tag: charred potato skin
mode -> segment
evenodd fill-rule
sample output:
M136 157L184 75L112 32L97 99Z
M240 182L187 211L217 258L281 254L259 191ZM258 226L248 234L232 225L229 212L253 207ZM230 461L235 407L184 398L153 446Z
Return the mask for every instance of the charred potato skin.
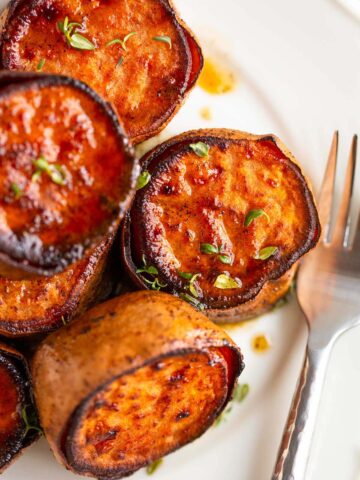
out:
M80 260L107 235L112 235L116 233L121 219L130 204L135 188L136 180L138 173L138 165L133 148L125 134L117 116L110 104L105 102L83 82L62 76L21 72L12 72L2 71L0 75L0 95L13 91L26 91L31 88L62 87L69 87L83 94L96 104L112 125L117 139L120 143L124 158L124 165L126 189L121 195L121 200L117 207L116 212L108 222L107 231L97 231L93 237L84 239L83 243L66 246L67 251L62 251L58 247L52 248L41 248L39 253L31 260L26 258L27 254L25 250L30 250L25 239L14 246L10 240L5 238L1 240L2 248L0 255L0 275L15 280L33 278L41 276L52 276L62 271L69 266Z
M102 282L109 254L113 241L113 235L102 241L83 259L54 277L42 277L38 279L23 280L17 281L0 278L0 298L2 302L0 309L0 335L10 338L32 337L36 335L48 333L62 327L64 323L69 323L72 319L86 311L89 307L93 306L103 293L103 287ZM56 304L43 305L39 297L45 296L47 292L47 285L50 281L57 293L57 300ZM18 295L25 289L23 296L34 297L30 309L25 305L18 306ZM17 309L15 314L18 318L14 321L14 314L6 313L6 308Z
M244 368L243 359L239 350L227 334L187 304L170 295L159 292L140 291L116 298L94 308L76 322L50 335L40 346L35 355L31 367L36 399L43 428L56 458L72 470L77 471L67 453L72 432L81 413L81 409L88 399L115 379L132 372L142 367L173 355L185 352L203 352L212 348L220 350L228 365L228 400L230 399L237 377ZM114 472L106 475L103 471L100 478L120 478ZM48 400L56 393L58 401L56 405ZM216 419L210 418L209 425ZM139 312L140 305L143 310ZM221 412L215 412L215 416Z
M30 407L37 417L37 411L34 402L29 369L26 361L22 354L10 346L0 342L0 364L10 365L10 366L15 374L15 379L18 389L18 397L22 407ZM7 447L6 457L4 458L0 455L0 474L4 472L19 456L23 451L26 448L36 441L39 437L39 433L33 430L28 433L25 438L23 437L24 431L24 427L20 425L17 437L21 437L19 438L13 439Z
M293 165L301 175L303 182L301 186L301 193L305 198L309 210L310 232L306 242L285 262L279 262L278 268L273 270L266 280L254 286L243 300L236 305L229 306L225 304L220 307L212 307L205 304L205 313L209 318L217 323L234 323L254 318L272 309L275 303L287 293L294 279L299 259L316 245L321 233L321 228L311 188L308 183L296 159L279 138L273 135L255 135L244 132L225 129L206 129L202 130L186 132L167 141L151 150L140 160L142 171L154 172L169 157L189 147L190 143L204 142L211 146L221 141L225 146L227 142L244 140L257 141L268 141L275 145ZM134 258L134 237L131 231L132 213L136 207L136 195L132 207L123 220L121 230L121 254L124 266L134 285L141 289L149 289L148 285L136 271L139 266L139 258ZM177 290L170 287L166 290L173 294L178 295Z
M141 132L130 134L131 141L135 145L140 143L159 134L164 129L177 113L186 100L189 94L195 85L198 78L202 70L204 62L201 48L195 35L187 25L181 18L171 0L159 0L159 3L176 27L177 33L182 39L187 54L186 77L187 79L183 87L179 89L177 98L172 103L165 112L159 114L156 122L153 122L152 126ZM11 59L5 51L4 47L10 40L9 28L13 20L18 16L22 16L21 9L28 3L27 0L10 0L9 5L5 8L0 17L0 67L7 70L10 69ZM120 108L116 108L119 112L121 118ZM112 101L113 105L116 103Z

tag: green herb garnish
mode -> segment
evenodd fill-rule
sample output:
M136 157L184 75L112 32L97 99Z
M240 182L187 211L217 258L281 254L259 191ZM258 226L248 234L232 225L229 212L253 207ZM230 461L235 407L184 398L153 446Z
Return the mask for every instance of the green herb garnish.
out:
M118 61L116 66L119 67L123 64L124 60L124 57L120 57Z
M169 45L170 49L172 49L172 41L170 37L165 35L163 36L157 36L153 37L153 40L165 43Z
M197 279L200 275L199 273L195 274L183 272L178 271L180 272L178 272L181 277L189 281L189 285L188 287L190 292L193 296L197 298L199 297L199 293L197 287L196 281Z
M76 49L83 50L94 50L96 47L92 42L82 35L76 31L74 32L74 28L82 28L82 24L77 22L70 22L67 16L63 22L58 22L58 27L60 31L65 37L68 45Z
M270 221L270 217L269 216L264 210L260 209L253 209L255 210L251 210L247 215L244 223L245 227L249 227L255 219L260 218L258 217L264 216L266 217L268 221Z
M263 260L263 261L268 259L272 256L278 251L278 247L273 246L269 246L262 249L261 249L255 257L255 259L259 260Z
M146 258L143 254L142 260L143 264L142 268L136 270L136 273L139 274L144 273L152 277L151 280L146 278L142 276L143 281L149 285L152 290L156 290L158 291L162 288L168 287L167 286L167 284L164 284L159 281L158 277L159 273L157 268L153 266L147 264Z
M23 194L23 192L20 186L19 185L15 183L11 183L10 187L13 193L16 200L18 200Z
M127 51L126 43L132 36L137 35L137 32L131 32L128 34L122 39L117 38L107 43L106 46L111 46L116 44L120 44L123 50L126 51Z
M66 326L68 322L66 320L64 316L63 317L62 315L61 320L64 326Z
M179 298L187 302L197 309L201 311L205 310L205 305L200 302L197 298L195 298L188 294L183 292L179 294Z
M214 283L214 286L219 289L238 289L242 287L242 282L238 279L234 279L228 275L226 274L219 274Z
M210 244L206 243L201 243L200 245L200 249L201 253L209 255L218 255L218 259L223 263L228 265L232 265L233 263L233 259L231 256L225 255L224 254L223 250L223 246L218 247L215 245Z
M43 68L44 66L46 61L45 59L41 59L38 64L36 69L39 73Z
M53 183L62 186L66 185L66 179L64 171L62 166L57 164L49 164L42 154L38 159L33 161L35 168L35 172L32 176L32 181L37 182L41 177L44 172L49 176Z
M232 411L233 407L232 403L230 403L226 409L217 417L213 425L216 427L218 426L225 421L227 421L227 418L231 411Z
M26 406L22 408L21 413L22 418L24 423L25 423L25 431L23 437L25 438L29 432L29 431L33 430L39 432L37 433L43 434L43 430L39 427L37 416L34 409L33 409L31 405L26 405ZM30 413L27 412L28 407L32 408L31 409Z
M150 182L151 178L151 174L147 171L143 171L139 176L137 182L136 189L137 191L142 189L143 188Z
M199 143L191 144L190 143L190 148L193 150L196 155L203 158L208 156L210 148L208 145L202 142L197 142Z
M238 384L235 389L233 395L233 400L239 403L240 403L248 396L250 389L248 384Z
M154 474L157 469L162 465L163 461L163 459L159 459L150 464L146 467L146 472L149 476L150 475Z

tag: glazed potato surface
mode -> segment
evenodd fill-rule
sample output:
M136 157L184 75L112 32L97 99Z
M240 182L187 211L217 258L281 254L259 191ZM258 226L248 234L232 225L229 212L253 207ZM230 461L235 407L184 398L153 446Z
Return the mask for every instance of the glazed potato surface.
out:
M29 1L19 1L5 29L1 50L1 60L4 68L11 70L36 71L40 62L44 62L42 71L72 76L85 82L116 107L126 131L133 141L138 142L155 134L171 117L182 101L186 92L194 81L193 65L196 78L200 67L200 51L190 35L179 22L167 0L115 0L99 1L77 0L53 0ZM90 50L78 49L69 44L58 26L58 22L64 22L66 16L72 22L78 22L77 31L93 44ZM129 34L134 34L122 44L118 42L108 45L115 40L122 40ZM160 37L170 39L170 43L154 39Z
M82 406L76 427L73 432L73 441L68 450L68 455L77 466L78 470L86 472L90 465L101 475L102 470L109 476L113 467L118 471L129 472L147 464L151 458L159 458L187 442L189 438L196 438L203 429L203 425L222 407L227 395L227 366L223 357L216 351L209 354L191 353L167 358L122 377L115 381L95 395Z
M115 120L102 104L97 102L89 93L66 80L52 80L50 76L23 86L6 87L0 93L0 138L1 152L0 175L0 250L16 261L23 262L28 266L52 272L63 270L66 266L82 257L87 249L118 225L119 217L130 190L133 162L128 156Z
M153 151L144 161L143 171L150 171L151 180L144 188L137 192L130 216L132 257L141 273L143 263L156 268L162 289L189 294L189 277L196 275L194 285L198 300L208 308L227 308L251 300L260 290L267 281L281 277L294 263L316 243L320 229L311 193L298 166L290 160L271 138L240 138L222 136L221 132L207 135L195 134L180 136L179 141L171 140ZM209 148L208 155L201 157L189 146L201 142ZM260 215L247 225L248 214L255 211L262 211Z

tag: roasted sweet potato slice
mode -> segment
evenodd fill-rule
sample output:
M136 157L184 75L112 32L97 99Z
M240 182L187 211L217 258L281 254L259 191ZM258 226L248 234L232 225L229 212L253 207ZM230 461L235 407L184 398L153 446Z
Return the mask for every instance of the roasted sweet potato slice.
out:
M195 306L206 311L207 315L218 321L235 321L255 316L273 305L288 290L294 271L294 266L298 259L316 244L320 233L319 220L310 189L297 163L281 142L275 136L259 136L228 130L207 130L186 133L162 144L146 155L142 162L141 189L137 192L132 208L125 221L123 232L123 256L129 273L140 288L162 289L184 298Z
M90 306L92 306L103 293L103 286L102 282L109 251L112 241L112 236L102 241L81 260L64 271L52 277L41 277L36 279L14 280L0 277L0 334L7 337L22 337L49 332L61 327L83 312Z
M211 425L230 399L235 382L243 367L241 352L226 333L186 303L172 296L159 292L142 291L121 296L96 307L72 324L52 334L41 344L34 357L32 367L36 400L45 434L57 459L74 472L105 479L120 478L127 475L195 439Z
M44 72L65 74L84 81L115 106L126 130L133 142L138 143L158 133L165 126L180 107L187 93L193 86L201 70L203 61L200 49L192 34L178 17L169 0L133 0L125 2L121 0L110 0L99 2L65 0L13 0L5 15L0 55L0 62L4 69L34 71L41 68Z
M18 275L22 277L28 272L47 275L53 275L81 258L106 235L115 231L131 196L137 171L137 166L114 111L84 84L65 77L39 75L2 73L0 77L0 143L1 153L0 176L1 180L0 221L0 273L7 277Z
M8 466L21 451L25 447L31 444L39 435L40 429L38 425L38 419L32 399L32 394L30 388L28 370L24 359L21 354L0 342L0 473Z

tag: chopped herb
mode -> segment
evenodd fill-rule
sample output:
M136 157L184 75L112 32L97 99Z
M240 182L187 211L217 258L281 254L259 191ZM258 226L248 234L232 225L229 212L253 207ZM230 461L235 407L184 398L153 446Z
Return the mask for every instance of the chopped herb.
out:
M24 437L25 438L29 432L29 431L33 430L39 432L37 433L43 434L43 431L38 424L38 421L37 416L34 410L31 406L32 405L26 405L26 406L22 408L21 413L22 418L25 424L25 428ZM32 408L31 409L30 413L27 412L28 407Z
M226 255L219 255L219 257L218 257L221 262L225 264L232 265L233 261L231 257Z
M132 36L137 35L137 32L130 32L130 33L126 35L123 39L119 39L117 38L107 43L106 46L111 46L116 44L120 44L123 49L123 50L127 51L126 43Z
M43 174L41 173L45 173L51 178L52 182L58 185L63 186L66 184L66 180L64 171L62 166L57 164L52 164L48 163L42 154L38 159L33 161L34 167L35 165L36 170L32 177L32 182L37 182Z
M11 183L10 188L11 186L11 189L14 194L15 199L18 200L23 194L23 192L21 188L18 184L14 183Z
M278 251L278 247L273 246L269 246L262 249L261 249L255 257L255 259L260 260L266 260L270 258L272 256Z
M170 49L172 49L172 41L170 37L165 35L163 36L157 36L153 37L153 40L165 43L169 45Z
M36 69L39 73L40 70L41 72L44 66L46 61L45 59L41 59L38 64Z
M194 307L201 311L205 310L205 305L203 304L197 299L186 293L180 293L178 297L192 305Z
M226 409L217 417L214 423L215 428L225 421L227 421L227 418L233 408L233 405L230 403Z
M159 273L156 267L149 265L147 265L147 263L145 255L144 254L142 258L143 264L143 268L137 269L136 272L138 274L143 273L147 274L152 277L151 280L148 279L143 276L142 277L145 283L149 284L151 289L159 291L162 287L163 288L167 287L167 284L162 284L157 277L158 277Z
M66 320L64 316L63 317L62 315L61 320L64 326L66 326L68 322Z
M163 459L159 459L150 464L146 467L146 472L149 476L150 475L154 474L157 469L162 465L163 461Z
M238 289L242 287L242 282L238 279L234 279L228 275L226 274L220 274L216 279L214 286L219 289Z
M179 275L183 278L187 280L191 280L193 276L193 274L191 273L189 273L178 271Z
M240 403L248 396L250 389L248 384L238 384L235 389L233 395L233 400L239 403Z
M223 246L218 247L214 245L205 243L201 243L203 244L200 244L200 249L201 253L209 255L218 255L218 259L223 263L228 265L232 265L233 264L233 260L232 256L224 255L222 251L223 250Z
M209 255L216 254L220 253L219 252L219 248L211 244L206 243L202 243L201 245L200 243L200 249L201 253Z
M209 153L210 147L206 144L202 142L199 142L195 144L190 144L190 148L193 150L196 155L203 158L203 157L207 157Z
M139 176L137 182L136 190L140 190L146 186L150 181L151 179L151 174L147 171L143 171Z
M116 66L119 67L123 64L124 60L124 57L120 57L118 61Z
M96 47L92 42L82 35L76 31L73 34L74 28L82 28L82 24L77 22L70 22L67 16L63 22L58 22L58 27L60 31L65 37L67 41L68 45L76 49L83 50L94 50Z
M180 272L178 272L180 276L189 281L189 285L188 287L190 292L194 297L198 298L199 296L198 288L197 287L196 282L197 278L201 275L199 273L195 274L183 272L178 271Z
M245 227L249 227L255 219L260 218L258 217L264 216L266 217L268 221L270 221L270 217L269 216L264 210L260 209L253 209L255 210L251 210L247 215L244 223Z

